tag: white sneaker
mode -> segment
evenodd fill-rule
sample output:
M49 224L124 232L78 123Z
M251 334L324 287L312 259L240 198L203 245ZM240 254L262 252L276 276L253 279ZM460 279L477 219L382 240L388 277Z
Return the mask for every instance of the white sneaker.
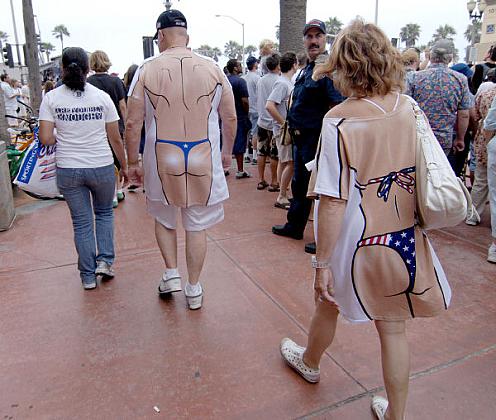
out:
M305 348L298 345L292 340L288 338L284 338L281 342L280 347L280 351L282 356L286 363L305 379L307 381L311 383L318 383L320 380L320 369L315 369L311 368L304 363L303 359L303 355Z
M105 280L112 279L115 275L112 265L102 260L98 261L97 262L97 266L95 272L96 275L98 275L102 276L102 279Z
M467 216L467 218L465 221L466 224L471 226L475 226L479 224L481 219L480 216L476 210L474 206L472 206L472 210L471 214Z
M185 295L188 306L190 310L194 310L199 309L202 307L203 295L203 290L202 288L200 293L193 296L191 295L187 295L186 292L186 287L185 289Z
M166 279L165 274L165 272L162 277L161 281L158 287L158 291L159 295L164 295L169 294L174 292L178 292L182 290L181 283L181 277L177 276Z
M380 396L374 396L371 402L371 408L373 413L374 413L378 420L384 420L384 417L387 410L388 404L388 400Z
M494 243L492 243L488 250L488 254L487 261L492 263L496 263L496 244Z
M97 286L96 279L94 278L92 279L82 279L82 284L84 289L87 290L91 290L96 288Z

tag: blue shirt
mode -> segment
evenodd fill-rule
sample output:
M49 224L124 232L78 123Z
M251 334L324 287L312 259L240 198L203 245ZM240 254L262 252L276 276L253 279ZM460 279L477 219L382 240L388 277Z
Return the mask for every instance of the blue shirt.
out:
M331 104L336 104L341 102L345 99L335 88L331 79L327 77L324 77L315 82L312 78L313 70L315 66L315 62L310 62L303 70L295 82L293 93L293 101L288 115L288 119L290 127L296 129L310 129L321 130L323 118L329 110Z
M248 98L249 96L246 81L237 75L229 74L227 77L232 87L235 103L236 114L238 119L239 120L243 118L247 118L248 113L244 108L242 102L242 98Z

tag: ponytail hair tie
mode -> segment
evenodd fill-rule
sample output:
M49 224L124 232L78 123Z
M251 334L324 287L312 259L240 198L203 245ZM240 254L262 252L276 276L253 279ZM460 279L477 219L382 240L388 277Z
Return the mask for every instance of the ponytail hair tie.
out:
M66 67L71 68L76 68L78 67L77 63L73 62L72 62Z

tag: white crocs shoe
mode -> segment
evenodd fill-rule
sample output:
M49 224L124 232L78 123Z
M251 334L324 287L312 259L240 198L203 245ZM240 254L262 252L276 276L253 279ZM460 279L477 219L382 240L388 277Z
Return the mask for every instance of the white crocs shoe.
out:
M320 380L320 369L314 369L307 366L303 361L303 355L305 348L298 345L292 340L288 338L284 338L281 342L280 347L280 351L282 356L286 363L298 373L307 381L311 383L318 383Z
M161 281L158 287L158 291L159 295L166 295L174 292L178 292L182 290L181 283L181 278L180 276L172 277L168 279L166 279L165 274L165 272L162 277Z
M378 396L374 396L372 399L371 403L371 407L372 411L377 418L379 420L384 420L388 405L388 401L384 397Z

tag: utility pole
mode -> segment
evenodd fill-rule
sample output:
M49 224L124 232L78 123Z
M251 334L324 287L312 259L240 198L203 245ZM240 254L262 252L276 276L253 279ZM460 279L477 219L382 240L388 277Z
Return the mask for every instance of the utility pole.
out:
M41 81L39 64L37 38L35 29L33 9L32 4L32 0L22 0L23 10L23 16L25 33L26 47L26 64L28 68L28 76L30 93L31 105L36 115L38 115L41 102Z
M21 64L21 59L18 36L17 31L14 8L13 4L13 0L10 0L11 10L12 19L13 23L14 34L16 46L17 56L19 67Z

